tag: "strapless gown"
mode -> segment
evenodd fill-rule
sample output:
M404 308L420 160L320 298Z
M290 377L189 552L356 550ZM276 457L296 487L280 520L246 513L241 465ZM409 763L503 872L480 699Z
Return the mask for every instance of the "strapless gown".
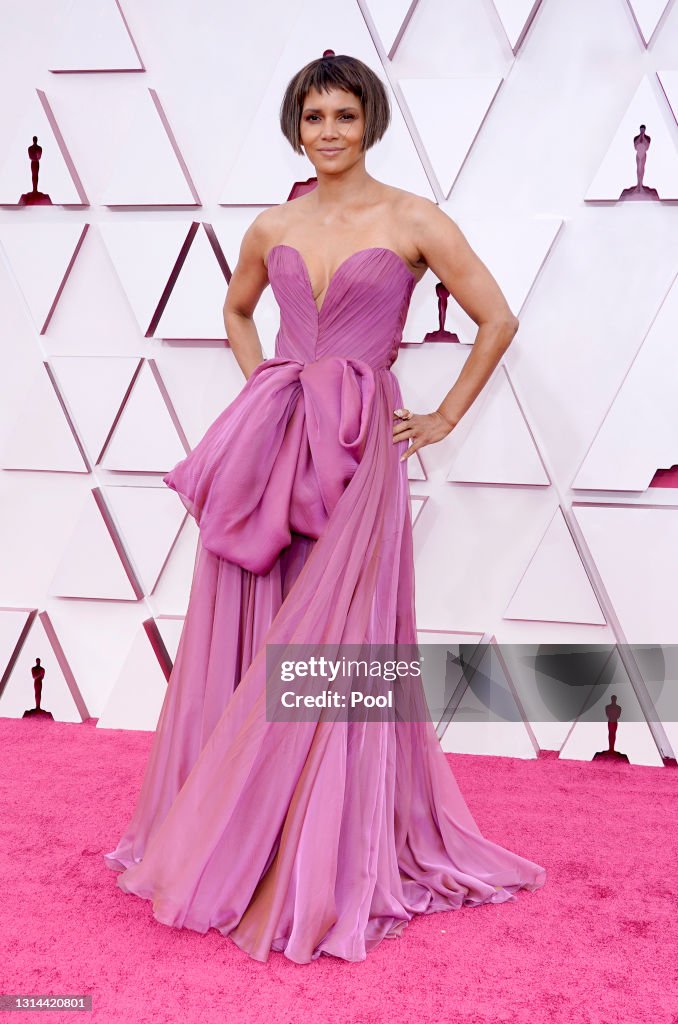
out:
M398 253L380 246L355 252L336 269L318 312L304 259L296 249L281 243L268 253L268 277L281 312L274 357L261 362L189 455L163 478L198 522L199 536L187 613L134 814L116 849L103 857L124 891L152 901L152 915L163 924L205 932L213 926L259 962L277 950L299 964L326 954L357 962L385 938L398 936L413 916L517 899L517 890L538 890L546 880L545 868L483 837L458 786L426 712L423 688L411 688L411 721L328 721L319 710L312 721L274 721L266 713L266 644L416 644L412 533L406 460L399 459L409 442L392 442L393 411L404 404L398 381L392 371L416 279Z

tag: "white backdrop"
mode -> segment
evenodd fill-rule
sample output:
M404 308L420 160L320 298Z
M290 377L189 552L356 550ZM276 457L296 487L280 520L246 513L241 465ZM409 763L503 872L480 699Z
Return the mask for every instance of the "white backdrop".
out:
M237 4L180 0L37 0L28 7L4 0L0 94L0 716L20 716L34 702L30 668L38 656L46 668L43 703L58 720L99 717L99 726L154 729L186 608L198 530L161 478L191 447L245 381L225 340L221 309L244 229L262 207L285 201L294 182L313 174L312 164L293 153L277 127L279 101L289 77L328 48L364 59L389 87L394 118L387 136L366 157L373 176L436 200L459 225L501 285L522 326L485 391L447 439L409 459L421 641L453 645L481 641L500 644L502 675L495 681L516 708L515 720L500 733L458 726L479 694L468 692L445 731L444 749L536 755L541 747L585 759L608 742L605 724L573 720L547 727L533 670L506 644L643 644L678 642L678 477L659 473L678 463L678 4L662 0L322 0ZM445 324L461 343L421 343L437 327L436 279L430 271L416 288L395 370L408 406L425 413L449 390L470 350L477 328L451 298ZM632 761L658 765L678 749L678 731L658 676L657 657L636 657L622 645L603 704L614 691L636 723L626 722L623 744ZM18 206L32 186L27 149L36 134L43 150L38 188L52 198L52 206ZM266 354L271 356L277 327L277 307L268 287L254 316ZM650 138L643 183L648 191L619 199L637 183L634 144L641 122ZM658 675L674 677L677 667L666 650Z

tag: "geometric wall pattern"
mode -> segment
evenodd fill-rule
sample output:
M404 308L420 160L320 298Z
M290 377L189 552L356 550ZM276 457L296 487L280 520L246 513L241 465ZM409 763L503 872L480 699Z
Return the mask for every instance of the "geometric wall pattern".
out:
M665 678L677 678L668 645L678 643L678 248L678 70L678 7L662 1L611 0L605 17L591 18L590 4L495 0L492 6L407 0L259 6L236 27L216 4L202 25L176 0L157 13L125 0L72 0L28 52L24 44L47 0L12 23L18 49L1 70L3 94L13 98L0 117L0 366L0 715L19 718L33 702L31 668L38 656L46 670L42 703L62 722L97 717L99 727L154 729L181 632L196 551L197 526L160 478L189 450L245 383L226 339L221 308L243 233L260 208L285 201L295 182L308 180L313 167L289 148L277 127L279 100L293 71L328 48L360 57L381 76L392 100L392 128L366 159L374 177L433 199L455 220L498 281L522 326L489 383L453 433L408 459L415 548L419 637L453 662L461 648L479 652L475 680L446 694L436 722L443 748L534 757L544 750L585 759L601 747L600 727L575 705L568 720L549 724L536 682L550 644L609 645L605 679L630 715L623 745L631 762L664 765L678 754L678 729L650 658L635 645L666 645ZM410 409L431 411L463 370L477 327L450 294L445 303L445 336L424 340L440 326L436 280L430 270L415 290L395 371ZM268 287L254 315L266 357L273 354L278 308ZM482 713L488 691L502 721L469 729L468 715ZM33 187L28 149L35 135L40 148L37 205L25 202Z

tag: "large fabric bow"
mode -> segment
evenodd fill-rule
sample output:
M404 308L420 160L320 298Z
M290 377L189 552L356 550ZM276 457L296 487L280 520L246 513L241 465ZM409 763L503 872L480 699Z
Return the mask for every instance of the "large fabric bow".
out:
M162 478L165 484L176 491L200 527L201 541L208 550L257 574L266 574L291 540L291 530L317 539L322 533L335 506L350 481L364 453L370 430L376 385L373 367L353 357L327 356L309 363L276 356L257 365L238 396L214 421L191 453Z

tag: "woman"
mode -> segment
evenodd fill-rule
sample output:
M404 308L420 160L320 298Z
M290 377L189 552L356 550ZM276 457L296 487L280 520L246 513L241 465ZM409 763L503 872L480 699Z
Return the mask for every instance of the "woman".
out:
M164 478L197 519L200 535L187 615L134 816L116 850L105 857L123 890L150 899L157 921L202 932L215 926L255 959L266 961L273 949L302 964L327 954L358 962L384 938L398 935L415 914L516 899L515 892L544 885L545 869L483 838L464 800L430 723L420 679L394 685L396 710L378 720L349 716L329 707L282 713L276 688L267 684L266 650L345 651L347 645L415 645L414 574L406 457L448 435L477 395L514 335L518 324L496 283L454 224L433 203L375 180L365 170L365 152L385 132L390 115L383 83L366 65L345 55L311 61L288 84L281 110L282 130L297 152L302 146L317 171L317 189L258 216L244 236L224 308L229 343L247 380L241 392L213 423L194 450ZM457 382L434 412L417 414L404 409L398 381L392 372L413 288L429 266L480 326L475 346ZM265 359L251 315L268 281L282 310L273 359Z

